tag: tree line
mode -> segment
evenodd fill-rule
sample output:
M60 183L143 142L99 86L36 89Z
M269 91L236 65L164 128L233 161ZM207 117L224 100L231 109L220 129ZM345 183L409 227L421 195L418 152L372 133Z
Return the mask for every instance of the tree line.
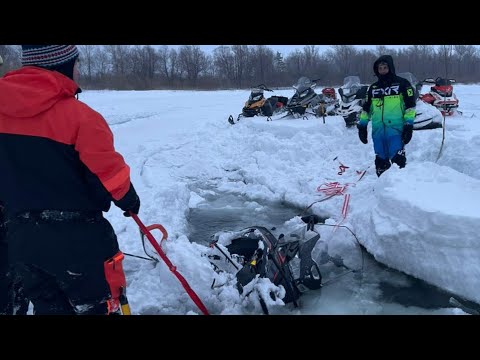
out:
M318 79L321 86L340 86L345 76L358 75L363 83L372 83L375 79L372 66L374 61L382 54L389 54L393 56L397 73L410 71L420 80L429 77L449 77L463 83L480 82L480 51L474 45L413 45L399 50L380 45L375 50L359 49L352 45L332 45L326 52L320 52L319 47L314 45L308 45L285 56L281 53L274 51L265 45L244 45L218 46L211 54L204 52L199 45L185 45L175 48L167 46L137 45L79 45L81 75L80 85L85 89L145 90L156 89L236 89L247 88L262 83L270 87L289 87L302 76ZM21 67L21 47L17 45L0 45L0 54L4 60L4 65L0 69L0 74Z

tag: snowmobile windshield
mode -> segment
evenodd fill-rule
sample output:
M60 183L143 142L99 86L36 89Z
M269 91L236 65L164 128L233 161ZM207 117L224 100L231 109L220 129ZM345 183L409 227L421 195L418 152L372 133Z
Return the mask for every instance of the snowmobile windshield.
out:
M397 74L397 76L401 77L409 81L411 85L415 87L418 82L416 78L412 73L408 72L405 72Z
M249 99L249 101L251 101L255 102L261 100L263 97L264 91L261 89L252 89Z
M361 85L360 78L357 76L348 76L344 78L343 88L350 88L355 86L360 87Z
M437 78L436 80L436 84L434 85L439 86L447 86L452 85L451 81L447 79L441 78Z
M301 77L297 82L297 84L293 86L295 88L297 93L299 94L306 93L306 89L307 90L311 88L313 84L311 80L309 78L305 77Z
M344 84L342 87L344 96L349 97L355 95L357 92L361 87L360 78L357 76L350 76L344 78Z
M398 73L397 75L409 81L414 90L415 94L415 99L418 100L423 85L421 81L420 83L415 76L411 73L409 72L405 72L401 73Z

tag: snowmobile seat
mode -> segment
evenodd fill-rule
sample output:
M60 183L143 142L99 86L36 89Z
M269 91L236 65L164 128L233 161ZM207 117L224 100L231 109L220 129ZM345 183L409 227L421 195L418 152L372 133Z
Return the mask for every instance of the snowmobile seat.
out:
M368 86L362 86L357 90L356 97L358 99L365 99L367 94L368 88Z

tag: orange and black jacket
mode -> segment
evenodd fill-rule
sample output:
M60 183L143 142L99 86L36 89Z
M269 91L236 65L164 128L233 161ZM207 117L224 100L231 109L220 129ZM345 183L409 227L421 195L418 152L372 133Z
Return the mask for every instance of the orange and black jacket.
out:
M102 116L85 104L75 98L75 94L79 91L78 85L67 77L57 72L35 67L28 66L8 73L0 80L0 198L4 203L7 215L12 216L25 211L59 210L72 211L108 211L113 200L117 205L126 199L137 195L130 181L130 169L120 154L115 151L112 132Z

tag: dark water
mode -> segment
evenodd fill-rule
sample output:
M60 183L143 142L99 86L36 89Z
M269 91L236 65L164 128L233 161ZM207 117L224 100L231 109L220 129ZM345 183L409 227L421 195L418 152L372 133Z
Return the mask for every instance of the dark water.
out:
M189 227L189 232L188 236L190 240L205 245L209 243L212 235L220 231L230 231L239 230L251 226L263 226L269 229L275 228L277 235L286 221L302 213L303 209L297 208L278 202L267 202L259 200L251 200L241 195L231 194L210 193L202 196L206 201L199 204L197 208L192 209L188 215ZM480 311L480 305L464 300L428 283L390 268L378 262L362 248L358 247L356 251L363 255L363 269L361 273L362 281L367 282L377 290L374 294L365 294L379 304L397 304L406 307L424 308L427 313L431 310L453 307L449 302L452 295L466 306L477 311ZM358 286L358 281L352 280L344 281L345 287L353 287ZM347 314L349 309L345 309Z
M222 231L230 231L239 230L251 226L263 226L269 229L274 228L281 228L284 222L292 218L301 213L303 209L300 209L277 202L270 203L258 201L252 201L247 199L241 195L227 194L220 194L213 196L207 196L207 204L202 204L197 208L191 209L188 216L189 226L189 240L203 244L208 244L212 235L217 232Z
M408 307L413 306L432 310L442 308L455 307L450 302L450 298L453 297L461 301L461 303L467 307L463 310L469 313L471 309L475 312L480 312L480 305L462 298L456 295L421 280L389 268L382 264L375 261L372 255L368 254L368 257L375 262L378 269L385 269L393 275L401 274L408 279L408 284L400 286L387 280L379 281L379 289L381 290L380 301L390 303L396 303Z

